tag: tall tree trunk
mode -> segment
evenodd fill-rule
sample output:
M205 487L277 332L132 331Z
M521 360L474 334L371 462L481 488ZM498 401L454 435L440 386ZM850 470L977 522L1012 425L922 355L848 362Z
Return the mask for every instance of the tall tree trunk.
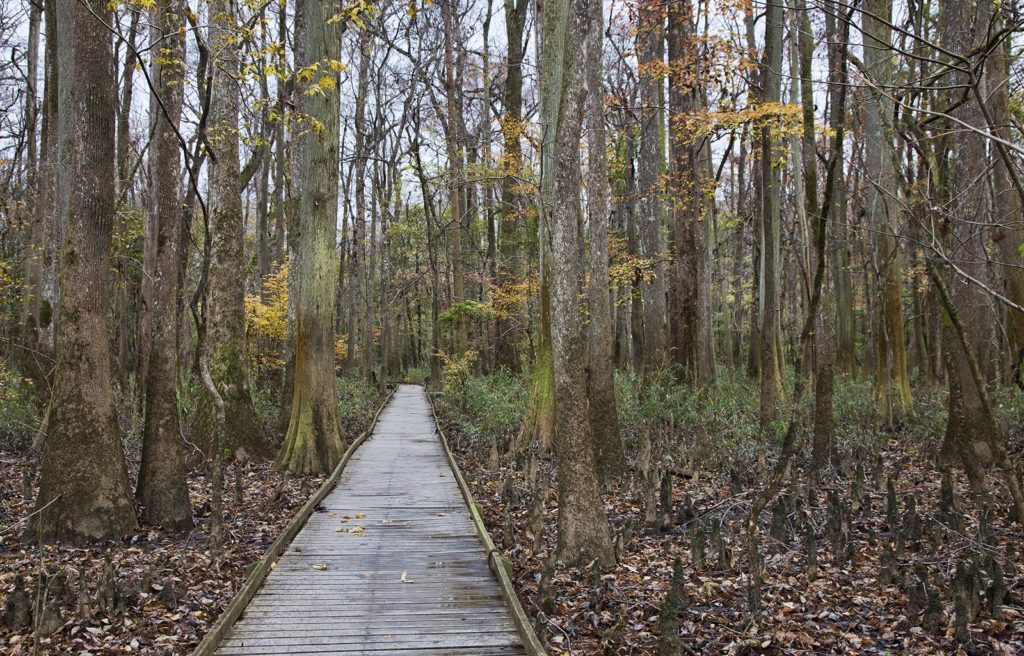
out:
M305 52L306 42L306 0L294 0L293 53L293 68L288 87L291 96L289 105L293 108L290 124L290 149L288 153L288 191L285 203L287 209L286 240L288 271L288 316L286 340L283 346L285 363L278 423L285 431L290 424L292 413L291 402L294 396L296 345L296 320L300 289L299 280L300 243L303 217L299 207L303 181L303 155L305 122L300 109L307 86L304 78L297 73L309 63Z
M358 328L363 322L358 320L358 308L363 297L364 259L364 235L366 212L367 139L366 134L366 107L369 91L369 68L371 63L373 42L372 35L367 29L360 33L359 42L360 61L357 76L357 91L355 100L354 139L354 157L353 168L355 196L355 213L352 219L352 241L350 257L350 276L348 294L350 309L348 316L346 361L344 367L345 373L350 373L356 362L356 335ZM368 376L370 372L363 370L364 376Z
M763 166L756 163L751 167L751 189L745 209L752 222L751 240L752 246L752 291L750 303L750 316L748 350L746 365L747 374L752 377L759 377L762 368L761 345L761 317L763 310L763 211L764 189ZM755 28L755 21L752 4L745 8L744 21L748 57L752 62L757 55ZM762 71L761 67L751 71L748 92L752 102L763 102L764 96ZM756 125L751 128L751 150L759 149L761 133Z
M833 188L829 215L832 219L830 253L834 298L834 351L835 369L846 374L853 373L854 363L853 308L853 292L849 266L850 259L849 250L844 238L848 230L846 226L846 195L844 158L840 155L833 165ZM831 2L826 9L825 17L828 46L829 86L829 124L835 126L844 118L838 115L841 95L847 82L846 69L846 52L849 29L849 22L843 14L839 4Z
M270 144L256 146L263 149L261 155L253 154L260 157L256 195L257 203L257 227L256 231L257 245L256 270L258 281L262 281L269 273L271 269L270 191L270 182L272 163ZM270 100L268 79L265 64L261 68L259 77L261 112L261 138L270 138ZM261 49L267 49L267 28L261 31ZM261 20L267 20L265 7L261 14Z
M341 25L332 19L335 10L325 2L306 2L306 61L317 63L324 76L329 76L334 84L318 83L319 91L302 95L302 111L323 126L319 131L308 130L303 135L303 183L301 201L302 226L298 276L299 294L296 321L295 374L290 424L278 462L294 473L328 473L336 466L345 449L340 427L335 386L334 349L334 260L338 196L339 118L340 102L338 73L329 64L340 56Z
M627 164L625 178L626 202L625 228L628 254L637 258L641 252L638 224L638 204L637 200L639 195L636 172L636 142L632 130L628 128L626 138L626 160ZM636 370L641 371L644 359L645 338L643 327L643 300L641 290L644 283L638 270L631 279L629 302L630 307L629 316L630 320L629 329L630 339L628 353L630 359L629 364Z
M497 268L499 289L515 283L521 273L519 261L522 236L521 200L517 191L522 165L522 102L524 43L525 24L530 0L504 0L505 21L508 55L503 100L504 115L501 120L503 139L503 151L501 164L505 174L502 179L501 194L499 237L500 262ZM516 330L514 320L500 315L497 325L496 365L516 370L519 366L517 348L520 331Z
M1019 306L1024 305L1024 227L1020 222L1024 208L1014 180L1014 173L1000 154L996 152L993 156L995 222L998 226L993 238L996 242L1001 262L1000 275L1003 280L1003 292L1008 299ZM988 69L989 80L987 85L991 92L991 114L996 136L1009 141L1013 137L1009 127L1010 107L1009 79L1010 75L1010 55L1011 39L1007 40L992 52ZM1010 308L1007 312L1006 326L1007 362L1014 381L1019 384L1024 378L1021 366L1024 361L1024 312ZM1020 179L1020 167L1016 174Z
M877 411L888 426L913 412L905 344L904 315L902 303L902 266L896 235L900 224L891 130L888 125L893 113L893 103L888 94L892 75L892 31L890 25L892 10L892 0L869 0L863 13L864 65L871 82L866 94L864 131L866 190L866 220L877 239L874 265L878 303L875 315L875 394Z
M30 192L34 191L37 170L38 150L37 133L38 123L38 95L37 91L40 39L42 20L42 2L31 2L29 8L28 30L26 56L26 83L24 105L24 125L26 145L25 176L26 187Z
M527 407L521 429L516 442L517 448L525 450L535 441L543 452L549 450L555 430L555 389L551 335L551 262L549 215L544 210L546 198L551 198L554 191L555 151L553 115L545 108L557 104L560 88L553 78L549 83L541 86L540 95L542 134L540 175L541 179L538 207L538 319L536 343ZM548 26L544 13L546 9L543 4L536 4L536 26L539 34L536 43L537 58L543 75L561 76L561 69L553 69L550 59L555 51L546 49ZM557 32L553 37L558 42L552 46L558 48L564 35Z
M551 262L551 327L556 415L555 451L558 463L559 514L559 551L563 559L576 563L586 563L596 559L603 566L611 566L614 561L610 532L601 497L588 416L589 412L584 364L584 332L578 304L582 277L582 247L579 226L581 222L580 194L582 183L579 149L583 111L582 49L594 16L589 0L556 0L546 6L543 17L542 70L551 87L542 102L544 145L555 150L546 160L555 165L555 170L544 174L548 185L542 196L542 211L549 212L551 250L560 255Z
M779 360L779 255L781 212L780 207L781 191L780 172L775 163L781 158L769 125L761 127L761 152L762 199L761 204L762 218L761 249L762 253L761 282L762 304L759 324L760 348L760 420L763 428L777 417L777 402L781 385L781 372L782 364ZM760 74L764 103L779 103L781 99L783 8L780 0L769 0L766 11L765 46Z
M61 247L64 236L66 217L63 210L57 181L60 157L58 114L58 62L56 28L56 0L45 0L44 92L42 105L40 150L36 176L31 243L26 264L26 314L24 318L27 346L23 353L25 370L43 396L40 400L45 403L54 364L54 353L58 324L58 305L59 297L58 270Z
M456 304L465 300L464 279L464 265L462 248L463 214L460 198L462 183L459 149L460 115L457 108L457 95L460 89L456 77L454 58L454 44L456 25L455 13L457 0L441 0L445 37L444 54L446 101L447 114L445 123L446 151L449 170L450 252L452 263L453 289L452 303ZM465 322L457 319L455 325L455 350L457 355L461 355L467 348L467 334Z
M126 40L125 56L120 85L121 93L116 120L116 166L119 198L123 200L132 196L134 167L129 163L131 139L130 121L134 90L134 76L138 62L136 51L136 39L141 12L132 10ZM130 273L135 265L119 257L114 266L116 271L114 320L117 378L122 390L128 389L130 375L138 369L138 364L132 361L131 336L133 330L130 298L135 292L135 284ZM119 212L115 226L124 222ZM115 227L115 234L124 230ZM145 386L139 385L139 391Z
M624 448L619 434L614 381L614 330L609 287L609 264L608 241L610 201L609 172L604 118L605 112L603 85L603 7L600 1L589 2L593 14L585 48L586 115L588 144L589 276L587 299L589 315L588 381L591 429L594 439L599 472L604 479L620 474L625 466Z
M438 235L436 231L437 221L420 150L419 127L419 116L414 118L414 128L417 135L413 140L412 148L413 160L419 182L424 205L424 213L426 221L426 233L428 256L431 273L431 335L430 352L431 382L440 382L440 365L439 304L442 292L442 286L438 256Z
M68 166L57 170L64 179L57 186L68 190L66 239L62 253L57 366L48 414L33 532L45 541L65 540L77 541L117 538L137 528L113 401L110 366L108 301L109 263L115 207L114 90L111 44L105 25L112 19L109 5L102 0L56 0L56 45L61 87L58 117L60 149L69 155Z
M830 1L826 6L826 32L836 52L829 51L829 83L830 101L835 104L829 123L834 135L823 199L819 206L818 197L817 152L815 130L815 107L813 93L813 68L814 38L805 0L796 0L796 9L799 14L799 62L803 133L804 206L812 228L815 247L811 252L815 278L820 274L824 279L821 284L826 291L829 270L827 220L830 216L834 224L843 220L835 214L837 187L844 145L839 138L845 131L845 92L837 87L845 82L846 62L845 33L837 34L834 12L837 6ZM821 302L822 308L814 319L817 323L810 344L815 397L811 468L815 473L833 456L835 449L833 404L835 351L833 322L834 304L827 292Z
M278 84L277 93L277 119L274 125L275 135L274 204L274 227L271 251L271 259L275 266L280 265L284 260L284 247L286 224L286 188L287 184L286 175L288 160L288 147L285 128L287 106L285 84ZM287 3L279 8L277 41L283 45L287 38ZM275 63L281 71L287 70L286 58L283 47L277 57Z
M686 122L699 105L701 93L698 85L702 75L694 34L692 3L688 0L675 0L668 8L669 83L670 139L671 146L675 255L674 291L676 312L673 317L675 343L674 358L682 367L691 381L704 385L713 383L715 375L715 359L712 339L708 257L708 228L710 221L705 156L709 155L707 139L687 133Z
M177 131L182 113L185 8L179 0L164 0L156 6L150 31L151 46L162 54L153 58L151 78L156 93L151 103L153 134L150 147L150 220L155 230L153 298L151 306L152 330L147 373L141 466L137 483L136 498L142 506L140 520L177 531L193 526L177 403L179 311L181 288L179 270L182 246L183 215L179 192L180 157Z
M372 385L374 381L374 341L375 293L373 281L376 270L377 247L378 205L378 190L380 185L379 178L376 174L380 164L375 164L374 169L373 183L370 190L371 203L370 210L370 223L366 233L368 245L367 256L364 269L362 296L364 301L363 308L362 346L360 350L362 357L362 369L367 381Z
M664 36L664 9L652 0L644 0L640 7L637 52L640 82L640 142L638 166L638 218L641 253L650 263L653 279L642 286L644 335L643 362L645 371L650 372L663 365L666 346L665 330L666 304L665 266L662 262L660 179L663 157L663 111L664 99L662 70L665 51Z
M209 204L211 253L207 286L205 340L208 367L224 403L226 420L224 446L239 457L244 453L264 457L272 455L264 439L248 386L244 307L244 286L240 283L245 275L242 188L239 159L239 135L238 130L240 98L239 83L240 70L237 15L231 0L213 0L210 7L209 44L215 56L210 64L213 68L208 137L214 152L211 163ZM206 451L212 443L215 426L215 407L205 387L199 398L195 427L196 441Z
M986 436L997 433L994 417L985 409L985 390L979 389L971 370L971 357L983 366L990 307L984 292L975 283L958 281L955 285L947 283L953 308L959 316L974 353L968 353L949 321L943 322L942 338L949 389L949 410L945 435L944 453L948 456L960 458L974 490L984 502L988 495L983 466L992 462L992 455ZM949 154L945 171L945 198L950 226L945 246L947 256L974 279L985 280L987 202L985 185L977 183L984 173L985 145L983 136L949 123ZM988 14L983 4L967 0L941 0L940 5L940 44L952 52L961 52L977 44L985 32ZM951 117L969 125L980 126L984 123L979 107L970 96L970 85L974 82L964 69L952 68L945 78Z

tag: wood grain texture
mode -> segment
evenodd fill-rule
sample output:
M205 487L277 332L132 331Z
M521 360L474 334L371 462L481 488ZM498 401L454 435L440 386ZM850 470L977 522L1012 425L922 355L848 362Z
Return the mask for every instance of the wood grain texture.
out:
M216 653L225 656L265 654L383 654L413 651L419 654L526 654L523 644L499 582L488 566L488 556L436 430L432 409L422 387L401 385L380 415L371 436L352 454L334 490L325 497L277 561L242 616L226 634Z

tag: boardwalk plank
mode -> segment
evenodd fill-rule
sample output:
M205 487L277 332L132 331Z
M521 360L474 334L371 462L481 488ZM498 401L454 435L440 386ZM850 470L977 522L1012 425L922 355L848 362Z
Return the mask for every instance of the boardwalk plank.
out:
M254 656L264 654L374 654L472 654L476 656L525 654L512 617L501 592L434 427L431 408L421 387L401 386L381 414L371 437L353 454L336 488L293 541L218 650L220 656Z

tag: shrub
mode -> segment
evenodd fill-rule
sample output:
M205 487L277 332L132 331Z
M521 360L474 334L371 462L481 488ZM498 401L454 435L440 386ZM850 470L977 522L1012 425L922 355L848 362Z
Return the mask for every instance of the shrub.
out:
M442 393L440 410L458 432L472 444L489 445L494 439L504 449L519 430L527 402L528 387L521 379L503 369L486 376L468 376L463 384L464 394L456 398Z
M368 428L379 405L381 397L379 390L376 386L372 385L361 376L354 375L336 378L336 384L338 399L339 419L344 437L348 440L354 439L361 433Z

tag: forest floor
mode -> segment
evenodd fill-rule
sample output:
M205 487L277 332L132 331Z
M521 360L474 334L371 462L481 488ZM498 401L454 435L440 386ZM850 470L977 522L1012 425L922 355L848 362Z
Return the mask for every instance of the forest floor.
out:
M533 484L530 479L555 481L552 461L540 458L540 466L496 469L486 441L460 434L460 420L443 411L443 424L494 539L513 564L515 582L524 607L553 654L658 654L662 605L672 581L674 560L681 562L683 599L679 627L684 654L1024 654L1024 530L1005 521L1006 503L983 529L967 495L967 481L953 477L957 500L952 512L943 510L941 476L935 468L930 437L921 442L921 433L885 438L873 451L872 464L858 472L831 470L818 485L799 484L761 520L761 552L765 565L760 612L749 613L743 525L757 486L731 473L673 468L671 510L653 527L645 522L643 492L634 489L627 476L605 494L605 507L617 539L618 566L607 572L570 568L551 557L557 543L557 505L554 484ZM970 640L961 645L955 638L956 597L952 592L958 564L973 563L969 596L973 596ZM543 529L535 540L540 525L532 490L543 489ZM1005 594L999 594L993 570L998 562ZM1019 437L1013 444L1016 462L1022 461ZM998 595L1002 606L993 614L990 599ZM896 495L886 493L891 476ZM890 516L890 502L896 501L896 513ZM999 487L996 469L991 480Z
M205 473L195 473L188 479L197 527L189 532L171 532L146 527L122 542L79 548L59 546L39 550L22 532L25 524L14 524L32 512L34 502L23 500L23 475L35 465L19 453L0 452L0 500L0 526L6 527L0 538L0 589L8 595L20 588L32 599L43 580L60 581L60 592L51 587L51 596L57 596L58 616L52 617L48 636L34 634L30 624L14 630L0 625L0 652L7 654L187 654L195 647L241 586L248 566L261 556L324 477L290 478L269 463L247 464L241 470L241 503L235 495L235 467L228 467L224 508L225 543L216 558L210 551L210 479Z
M218 555L210 554L211 480L204 467L193 470L188 479L196 528L187 532L172 532L146 526L121 541L83 547L47 546L41 550L25 532L26 519L34 509L36 459L21 440L0 440L0 596L6 607L0 609L0 655L125 654L186 655L197 645L241 587L249 566L259 559L325 477L293 477L275 468L271 461L227 465L224 486L224 543ZM339 381L340 406L346 438L350 441L367 428L382 398L374 388ZM48 612L25 614L43 591ZM11 603L20 597L23 608L11 616ZM137 461L129 448L129 471L137 470ZM40 631L33 631L32 615L36 616Z

